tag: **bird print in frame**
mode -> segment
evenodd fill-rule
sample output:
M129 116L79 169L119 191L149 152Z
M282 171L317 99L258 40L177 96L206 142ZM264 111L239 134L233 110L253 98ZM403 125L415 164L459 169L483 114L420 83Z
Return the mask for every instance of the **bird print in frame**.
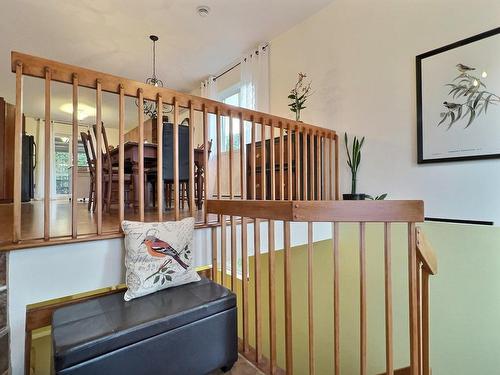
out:
M428 163L500 158L500 27L422 54L416 57L417 106L417 119L418 163Z

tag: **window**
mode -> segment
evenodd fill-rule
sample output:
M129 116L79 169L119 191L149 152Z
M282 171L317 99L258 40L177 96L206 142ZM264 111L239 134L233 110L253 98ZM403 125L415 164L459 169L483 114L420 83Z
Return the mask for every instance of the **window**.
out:
M58 195L66 195L70 194L70 137L57 135L54 137L55 153L55 171L56 193Z
M88 162L84 147L83 143L80 139L78 142L78 159L77 157L78 163L78 167L80 168L84 168L84 169L88 168Z
M223 127L221 132L223 141L221 145L223 151L229 151L229 128L231 123L228 117L224 117L222 124ZM240 141L239 137L240 127L240 123L238 118L233 118L233 149L239 149ZM236 106L239 106L239 91L238 91L223 99L223 103Z
M56 187L55 185L56 194L62 196L67 195L71 193L71 136L67 134L56 134L54 137L54 163L55 181ZM78 168L84 169L88 168L88 164L83 143L79 139L78 144L77 164Z
M240 85L234 87L229 91L227 91L221 95L221 100L223 103L239 107L241 106L241 102ZM230 121L228 117L223 117L222 124L222 129L221 134L222 138L221 149L223 152L229 150L229 133ZM233 120L233 147L235 150L240 148L240 120L236 116ZM248 144L250 138L251 132L251 128L245 123L245 139Z

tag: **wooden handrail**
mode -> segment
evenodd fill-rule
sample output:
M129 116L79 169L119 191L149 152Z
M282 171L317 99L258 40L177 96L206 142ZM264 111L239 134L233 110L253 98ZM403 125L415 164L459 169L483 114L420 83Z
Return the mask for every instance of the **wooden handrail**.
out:
M438 270L437 261L437 257L434 250L430 244L422 229L419 227L416 228L416 233L417 253L420 260L427 271L429 273L432 275L436 275Z
M207 208L209 213L224 215L244 216L251 218L303 222L424 222L424 208L423 201L416 200L412 201L312 201L275 201L231 200L207 200Z

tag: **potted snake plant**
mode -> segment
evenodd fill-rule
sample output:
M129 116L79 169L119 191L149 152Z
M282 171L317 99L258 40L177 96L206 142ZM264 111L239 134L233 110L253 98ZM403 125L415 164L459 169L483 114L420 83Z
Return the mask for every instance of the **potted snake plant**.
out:
M347 156L347 163L350 169L351 173L351 194L343 194L343 200L365 200L367 194L361 193L357 193L357 176L358 170L361 160L361 150L364 143L365 137L361 138L361 140L356 137L353 138L351 150L349 148L349 142L347 133L345 133L344 139Z
M351 194L343 194L343 200L383 200L387 197L387 193L383 194L374 196L362 193L356 193L357 185L357 174L358 170L361 160L361 150L364 143L365 137L360 140L355 136L352 143L352 149L350 152L349 147L348 136L346 132L344 138L347 155L347 163L351 171Z

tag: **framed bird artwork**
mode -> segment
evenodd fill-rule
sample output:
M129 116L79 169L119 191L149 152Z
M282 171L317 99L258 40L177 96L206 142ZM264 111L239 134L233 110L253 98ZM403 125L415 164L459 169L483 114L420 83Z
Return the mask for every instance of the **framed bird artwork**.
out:
M416 56L417 114L418 163L428 163L500 158L500 27Z

